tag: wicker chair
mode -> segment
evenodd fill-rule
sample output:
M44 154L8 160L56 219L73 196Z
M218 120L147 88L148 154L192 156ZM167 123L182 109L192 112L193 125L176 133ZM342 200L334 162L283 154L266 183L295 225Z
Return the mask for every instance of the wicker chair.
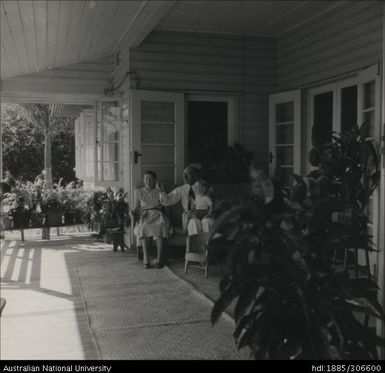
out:
M208 233L199 233L199 234L188 236L186 239L185 269L185 271L187 274L190 263L194 263L193 266L204 270L205 272L205 277L208 278L208 245L210 234Z

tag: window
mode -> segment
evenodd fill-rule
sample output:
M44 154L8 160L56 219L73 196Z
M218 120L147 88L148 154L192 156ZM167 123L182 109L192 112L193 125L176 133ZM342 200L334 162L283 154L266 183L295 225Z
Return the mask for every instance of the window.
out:
M102 101L97 104L96 138L97 149L96 150L97 159L96 163L97 177L97 181L101 182L105 182L109 184L119 181L120 165L120 151L121 123L120 106L118 102L114 101Z
M354 109L357 108L357 93L358 95L357 85L351 85L353 86L348 86L341 89L341 129L344 133L344 131L349 131L354 125L358 123L357 118L357 110Z
M89 181L94 181L95 169L95 113L93 108L84 110L76 121L75 143L76 147L76 176L81 179Z
M80 179L84 178L83 177L83 171L82 173L83 167L83 136L81 122L81 117L80 117L75 120L75 163L76 177Z
M312 139L312 146L319 146L331 141L331 137L333 128L333 91L327 91L319 94L315 94L313 98L313 114Z
M288 185L290 176L294 173L300 174L300 149L301 145L300 132L300 125L301 121L300 110L300 91L296 90L275 94L269 96L269 171L270 175L278 180L284 185Z
M95 118L93 110L86 110L83 115L83 149L84 161L83 178L86 180L93 180L95 175L95 146L94 148L95 140Z
M341 132L350 130L353 126L362 124L358 119L358 82L357 78L351 78L334 83L310 89L308 98L309 102L309 117L307 129L307 154L314 147L324 144L331 141L332 131ZM306 163L308 172L312 169L307 158Z

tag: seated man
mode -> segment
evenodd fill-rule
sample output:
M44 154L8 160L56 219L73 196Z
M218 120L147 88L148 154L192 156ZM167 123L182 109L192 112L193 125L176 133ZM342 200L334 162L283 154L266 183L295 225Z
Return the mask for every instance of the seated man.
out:
M186 223L184 227L187 231L188 235L196 234L202 232L208 233L211 232L214 221L211 217L203 217L202 220L193 217L189 218L191 216L190 212L193 208L193 203L195 199L195 195L192 186L198 179L198 174L196 169L191 166L187 166L184 171L183 176L185 184L176 188L168 194L166 193L162 184L158 183L157 188L160 193L160 202L165 206L170 206L176 204L181 201L184 210L183 214L182 221Z

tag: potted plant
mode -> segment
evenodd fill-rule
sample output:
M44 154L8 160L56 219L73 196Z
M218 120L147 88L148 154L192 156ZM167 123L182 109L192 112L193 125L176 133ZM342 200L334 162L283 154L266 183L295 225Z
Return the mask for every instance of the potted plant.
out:
M32 212L31 219L31 228L41 228L45 226L46 217L44 216L46 215L41 212L41 208L39 204L38 204Z
M13 220L11 216L4 214L2 214L1 217L1 230L12 230L13 226Z
M123 229L124 226L128 224L129 218L129 208L128 204L125 199L127 195L122 189L112 189L111 187L107 187L105 193L102 198L101 219L101 226L100 235L104 235L107 229L118 228Z
M64 210L62 202L63 198L61 194L61 190L56 187L52 188L48 188L44 182L41 189L38 192L39 196L38 198L40 205L42 213L44 213L46 217L46 225L51 227L58 226L62 225L63 215L63 210Z
M202 162L202 173L201 177L212 183L228 184L241 183L247 183L249 179L248 170L253 158L253 154L238 143L234 143L234 146L228 146L225 152L215 153L211 151L206 152Z
M29 228L32 211L32 198L28 184L20 181L16 181L12 192L5 194L4 203L9 204L9 208L8 215L12 216L12 228L16 229L25 228Z
M69 182L65 188L62 184L62 179L60 179L58 183L55 185L59 200L63 210L63 224L70 225L75 223L75 212L77 205L76 193L77 193L75 186L75 182Z
M333 255L348 248L373 249L367 232L363 208L370 194L378 184L378 172L375 150L369 143L365 144L360 129L354 128L351 132L334 137L333 143L317 148L319 169L306 179L293 174L291 187L285 192L273 181L261 173L256 173L253 198L239 206L233 207L219 217L212 244L228 246L228 272L220 284L221 294L212 311L212 320L214 324L229 304L236 300L234 314L236 325L234 335L238 348L248 346L255 359L378 359L376 345L384 345L384 340L378 337L359 321L356 314L363 314L384 320L384 312L377 300L377 284L371 279L351 276L349 272L333 265ZM349 210L349 219L340 220L333 217Z

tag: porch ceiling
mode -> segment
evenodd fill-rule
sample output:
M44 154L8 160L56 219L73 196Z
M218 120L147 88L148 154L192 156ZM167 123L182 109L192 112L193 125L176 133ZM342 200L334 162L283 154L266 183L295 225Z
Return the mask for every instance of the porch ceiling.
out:
M342 1L306 1L301 1L185 1L166 16L157 27L156 29L204 32L227 33L241 33L276 36L305 22L330 8L340 5Z
M112 55L118 44L123 38L129 45L141 42L166 13L174 5L174 1L110 1L88 0L75 1L61 0L37 0L29 1L1 0L1 79L23 75Z
M92 108L92 106L80 105L57 104L51 104L50 106L49 104L51 115L51 116L56 117L60 117L75 118L79 116L83 109Z
M90 0L1 0L1 80L18 76L25 75L113 55L118 46L137 47L153 29L226 33L238 33L259 34L276 36L308 20L332 7L339 5L341 1L181 1L110 1Z

